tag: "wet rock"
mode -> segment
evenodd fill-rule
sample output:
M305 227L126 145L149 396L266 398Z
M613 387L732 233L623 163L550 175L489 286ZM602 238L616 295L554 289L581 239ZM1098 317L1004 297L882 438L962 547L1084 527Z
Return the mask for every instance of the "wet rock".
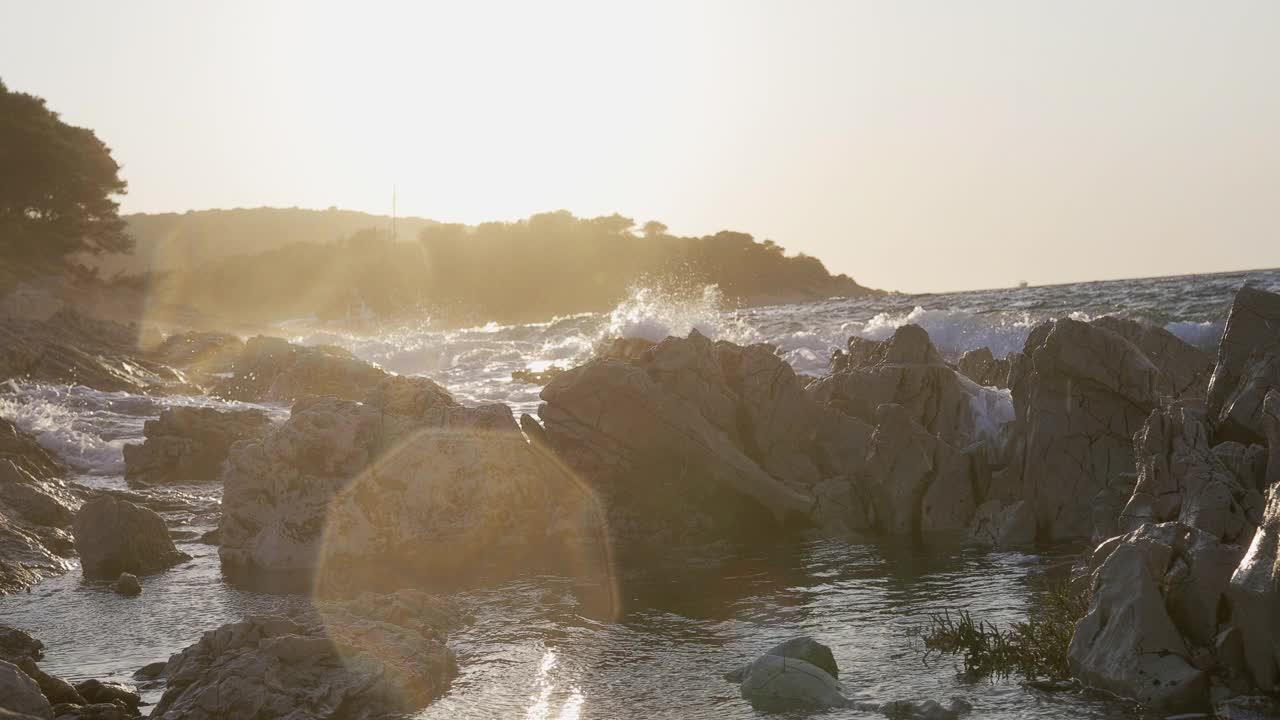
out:
M231 445L238 441L261 437L272 425L265 412L257 410L239 410L231 411L199 407L175 407L164 409L157 420L148 420L144 427L145 443L124 445L125 477L131 486L202 483L216 481Z
M961 373L979 385L998 388L1007 388L1010 365L1010 361L1004 358L1000 359L995 358L990 348L984 347L963 354L957 362L956 369Z
M321 396L297 402L289 420L259 440L234 445L225 475L220 553L224 566L239 571L275 573L320 571L316 583L347 582L358 571L397 587L473 569L484 564L538 552L562 553L580 530L589 534L595 507L575 479L544 452L526 442L506 405L464 407L428 379L392 377L382 383L361 403Z
M1280 702L1271 697L1254 695L1256 696L1241 696L1233 697L1214 704L1213 710L1216 720L1273 720L1280 716Z
M95 703L79 705L63 704L54 706L55 720L131 720L140 716L139 712L118 701L110 703Z
M88 704L120 704L135 711L141 705L141 696L131 688L122 684L113 682L106 682L95 679L89 679L76 684L75 688Z
M139 680L154 680L162 675L167 665L167 661L157 661L146 665L134 672L133 678Z
M360 399L389 374L356 357L344 349L330 346L305 347L293 345L282 339L258 336L249 340L234 364L233 376L219 382L210 393L229 400L291 402L310 395L335 397L352 400Z
M850 703L838 681L827 672L803 660L765 653L747 668L740 686L741 696L758 708L774 711L797 707L828 708L847 707Z
M1065 318L1039 325L1029 334L1023 358L1017 358L1010 375L1014 406L1025 433L1016 455L1009 460L1011 476L1003 482L1021 486L1017 496L1030 502L1036 517L1038 538L1055 541L1093 536L1093 502L1101 491L1135 472L1132 438L1159 401L1157 369L1135 345L1108 329Z
M456 661L444 641L462 619L453 604L416 591L403 591L387 596L366 596L349 603L321 605L318 614L295 617L253 617L205 633L201 640L171 658L166 668L167 688L150 716L167 720L217 720L234 717L287 717L302 720L336 717L371 718L415 711L443 693L456 673Z
M221 541L220 529L215 528L200 535L199 540L200 543L208 545L219 545Z
M162 517L152 511L110 496L104 496L84 504L76 515L73 530L76 547L81 557L82 569L86 577L103 578L116 578L121 572L142 575L158 572L175 564L189 560L190 556L177 550L169 536Z
M33 437L19 429L10 421L0 417L0 460L8 460L20 470L31 476L41 480L65 476L69 469L50 452L41 446Z
M15 665L0 659L0 709L47 720L51 720L54 716L52 708L35 681Z
M1162 710L1173 711L1204 709L1208 704L1208 676L1192 663L1192 654L1167 609L1161 589L1169 575L1187 577L1176 563L1187 564L1188 556L1182 551L1187 537L1200 532L1176 523L1148 524L1098 547L1090 561L1092 595L1087 615L1078 623L1067 654L1073 674L1085 683Z
M129 573L121 573L115 584L115 591L119 594L132 597L141 594L142 588L136 576Z
M1157 523L1174 520L1199 528L1225 543L1243 543L1248 541L1261 518L1262 496L1252 487L1245 487L1211 449L1208 430L1201 414L1182 405L1174 405L1153 411L1134 440L1137 463L1137 484L1119 519L1121 532L1133 530L1145 523Z
M138 327L89 317L66 308L44 321L11 319L0 324L0 380L12 378L66 384L77 384L108 392L123 391L137 394L189 390L193 389L182 375L159 363L144 358L137 345Z
M1261 412L1263 399L1270 389L1280 388L1280 295L1246 285L1239 290L1233 302L1218 352L1217 362L1210 382L1207 401L1209 416L1216 426L1216 436L1221 440L1236 440L1244 443L1257 442L1263 435Z
M832 652L830 648L808 636L801 636L780 643L766 651L764 655L772 655L804 661L824 671L832 677L838 679L839 671ZM725 677L728 681L741 683L751 668L751 662L737 669L726 674Z
M971 704L960 698L952 698L945 707L934 700L919 701L899 700L882 704L876 709L892 720L955 720L973 709Z
M245 344L239 337L228 333L214 332L184 332L170 335L149 351L148 356L165 365L186 371L197 379L206 382L217 374L233 372L235 359L242 354Z

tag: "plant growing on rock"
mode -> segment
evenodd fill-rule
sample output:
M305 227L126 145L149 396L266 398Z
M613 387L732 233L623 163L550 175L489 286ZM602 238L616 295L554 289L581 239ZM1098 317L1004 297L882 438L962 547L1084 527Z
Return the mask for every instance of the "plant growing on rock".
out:
M1087 597L1080 593L1072 592L1065 584L1053 587L1045 596L1039 613L1004 630L988 620L975 620L968 611L945 611L931 615L928 624L920 633L925 649L925 660L935 654L961 656L963 676L974 680L987 677L1004 678L1015 675L1025 680L1065 680L1071 677L1066 655L1076 623L1085 613L1088 606Z

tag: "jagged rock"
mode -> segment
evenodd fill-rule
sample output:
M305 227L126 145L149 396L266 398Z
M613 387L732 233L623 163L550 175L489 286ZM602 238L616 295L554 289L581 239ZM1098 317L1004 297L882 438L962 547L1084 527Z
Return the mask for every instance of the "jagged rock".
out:
M0 419L0 594L22 590L47 577L65 572L69 566L66 556L70 554L64 528L69 526L77 500L60 477L66 471L65 467L27 435L7 421Z
M244 351L245 344L238 336L219 332L184 332L170 335L148 353L150 357L165 365L182 369L205 381L220 373L229 373L233 371L236 358Z
M1280 689L1280 484L1273 484L1270 489L1263 518L1249 545L1246 553L1233 573L1228 591L1232 623L1241 629L1245 663L1255 686L1265 692L1273 693Z
M147 664L133 673L133 678L139 680L154 680L160 677L164 672L168 661L158 661Z
M614 538L654 545L752 535L758 538L780 529L792 517L803 522L812 507L811 483L847 458L835 448L823 446L830 438L822 426L840 421L812 403L804 403L799 381L785 364L765 348L738 348L725 343L718 346L695 332L688 339L668 338L631 363L597 359L561 375L543 389L540 411L549 445L592 486L606 510ZM771 417L764 411L775 402L783 409Z
M647 351L657 344L653 341L642 338L636 338L618 337L599 344L594 349L593 354L596 359L609 359L627 362L638 359Z
M1092 595L1087 615L1079 621L1069 647L1068 658L1073 674L1085 683L1162 710L1197 710L1208 705L1208 676L1193 664L1191 652L1166 608L1162 587L1171 573L1181 583L1189 577L1177 563L1193 564L1196 560L1185 552L1187 538L1205 535L1199 531L1173 522L1159 525L1148 524L1101 545L1090 560Z
M126 596L135 596L141 594L142 588L136 576L130 573L121 573L115 584L115 589L117 593Z
M54 706L55 720L131 720L140 716L136 709L132 709L119 701L110 703L96 703L80 705L62 704Z
M223 410L201 407L174 407L163 410L158 419L147 421L144 426L145 443L124 445L125 477L131 486L145 486L159 484L182 484L211 482L217 480L231 445L237 441L261 437L272 425L265 412L258 410Z
M1030 505L1024 501L1017 501L1006 505L997 500L986 501L976 509L970 529L970 539L980 545L1001 548L1005 548L1031 544L1035 542L1036 527L1034 513Z
M124 391L137 394L150 392L192 390L180 373L143 357L137 346L138 327L89 317L65 308L44 321L11 319L0 324L0 380L15 378L46 382L82 385L104 391Z
M175 564L189 560L190 556L177 550L169 536L162 517L152 511L110 496L104 496L84 504L76 515L73 527L76 548L80 554L83 572L86 577L103 578L114 578L125 572L142 575L158 572Z
M254 402L270 401L289 402L311 395L331 396L352 400L360 399L389 374L385 371L357 358L345 349L329 346L304 347L292 345L283 339L259 336L249 340L240 356L235 360L233 376L218 383L210 393L226 399Z
M1265 493L1267 489L1266 473L1268 462L1268 448L1261 444L1253 444L1246 446L1233 440L1214 445L1213 452L1227 469L1231 471L1243 487L1256 489L1260 493Z
M1015 456L1009 459L1010 470L1003 483L1021 485L1019 496L1030 502L1036 516L1038 537L1054 541L1093 536L1093 503L1099 492L1135 471L1132 439L1158 401L1158 373L1154 365L1130 342L1107 329L1065 318L1038 325L1028 336L1025 355L1014 360L1010 375L1015 410L1024 433Z
M962 374L978 384L984 386L1000 388L1007 388L1010 368L1010 362L1007 358L997 359L989 348L983 347L964 353L957 362L956 369Z
M906 409L897 404L883 404L876 411L877 422L868 453L866 470L855 485L867 501L867 527L891 534L903 534L942 530L957 530L967 527L972 518L976 503L969 458L916 424Z
M812 400L869 423L875 422L876 409L882 404L891 403L903 406L913 420L932 434L956 447L965 447L985 436L994 435L999 423L1013 419L1005 395L978 385L944 364L925 331L915 325L904 325L875 352L867 353L865 361L859 364L850 363L846 369L821 378L810 384L806 391Z
M1134 439L1137 470L1137 483L1130 500L1121 513L1119 524L1121 531L1128 532L1144 524L1176 520L1205 531L1220 541L1231 543L1247 542L1261 518L1262 498L1255 488L1243 486L1210 448L1207 428L1200 414L1180 404L1154 410Z
M205 633L201 640L171 658L166 668L167 689L150 716L167 720L218 720L235 717L287 717L297 720L336 718L364 720L417 710L442 693L457 671L453 654L445 645L446 636L461 621L457 609L450 603L416 591L402 591L389 596L367 596L344 604L322 604L318 614L295 617L253 617Z
M35 681L15 665L0 659L0 709L6 710L46 720L50 720L54 717L52 708Z
M1113 316L1106 316L1093 321L1092 325L1110 330L1130 341L1151 361L1158 371L1157 390L1162 396L1182 400L1201 399L1206 397L1209 380L1214 368L1214 360L1209 354L1187 343L1163 328Z
M1233 302L1218 352L1217 363L1210 382L1207 401L1209 416L1216 425L1218 439L1254 443L1263 436L1261 417L1263 399L1271 388L1280 388L1280 295L1246 285L1239 290Z
M463 407L430 379L391 377L375 388L363 404L331 397L316 397L297 402L289 420L261 439L233 446L224 479L220 555L225 565L236 570L309 573L328 568L317 581L342 582L360 571L401 586L525 553L564 553L578 530L591 534L592 504L575 479L544 452L524 441L507 406Z

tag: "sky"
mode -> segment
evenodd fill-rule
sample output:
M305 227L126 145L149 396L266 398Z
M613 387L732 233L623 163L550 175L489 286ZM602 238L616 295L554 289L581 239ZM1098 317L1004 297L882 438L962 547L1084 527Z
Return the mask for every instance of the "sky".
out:
M1280 2L978 0L585 2L88 2L0 0L0 76L10 88L40 95L69 122L92 128L111 147L130 189L121 206L127 213L258 206L339 207L388 214L394 186L400 213L456 222L511 220L554 209L662 220L680 235L736 229L816 257L870 287L925 292L1280 266Z

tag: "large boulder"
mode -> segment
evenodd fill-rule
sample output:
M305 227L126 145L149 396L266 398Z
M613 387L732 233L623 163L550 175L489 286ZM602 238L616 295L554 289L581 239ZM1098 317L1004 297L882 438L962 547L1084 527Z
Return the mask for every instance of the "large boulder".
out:
M447 634L463 620L453 604L416 591L403 591L387 596L367 596L345 603L322 603L318 611L294 617L253 617L205 633L200 641L171 657L164 672L168 686L150 716L167 720L220 720L224 718L290 718L294 720L370 720L417 710L442 694L457 671L454 655L445 645Z
M0 660L0 710L5 710L25 716L50 720L54 717L52 707L41 691L37 683L18 667L8 661Z
M611 535L626 547L643 548L738 537L764 540L788 528L809 526L817 500L817 486L838 477L845 487L862 465L871 429L866 423L811 401L791 368L769 346L714 343L695 331L687 338L668 338L630 362L599 358L560 375L543 389L541 412L547 444L592 487L607 512Z
M1188 549L1196 547L1201 532L1178 523L1145 524L1127 535L1102 544L1091 557L1091 599L1087 615L1079 621L1069 647L1068 658L1073 674L1085 683L1162 710L1195 710L1208 708L1208 675L1194 664L1191 651L1167 609L1163 588L1170 584L1184 584L1198 566L1197 556ZM1220 593L1225 583L1216 582L1214 587ZM1188 612L1203 611L1198 605Z
M1017 496L1028 501L1036 515L1038 538L1052 541L1087 538L1094 534L1093 506L1096 495L1135 471L1132 437L1159 401L1157 369L1135 345L1110 330L1067 318L1040 324L1028 336L1024 355L1016 360L1010 374L1014 405L1022 434L1009 461L1010 469L1003 481L1008 486L1018 486Z
M168 366L181 369L197 379L206 381L220 374L233 372L236 358L244 351L245 344L238 336L220 332L193 332L171 334L148 352L149 357Z
M1000 424L1014 418L1006 394L981 386L945 364L924 330L917 325L903 325L875 351L860 350L857 362L850 360L842 370L821 378L808 386L807 392L814 401L869 423L875 423L877 407L888 402L902 406L913 420L931 434L957 447L963 448L984 437L994 436Z
M254 402L290 402L312 395L324 395L357 401L390 374L358 358L345 349L331 346L306 347L293 345L282 339L258 336L249 340L234 363L232 376L216 384L210 393L224 399Z
M169 535L163 519L153 511L111 496L104 496L85 503L76 515L73 527L76 548L80 555L83 573L88 578L113 579L126 572L138 575L152 574L189 559L189 555L177 550Z
M1254 486L1245 486L1211 448L1207 427L1200 413L1181 404L1154 410L1134 439L1137 471L1137 482L1130 499L1120 516L1119 528L1126 533L1144 524L1177 520L1202 530L1223 542L1241 544L1249 541L1261 518L1264 501Z
M1280 389L1280 295L1246 285L1239 290L1233 302L1219 347L1217 362L1208 389L1208 411L1220 439L1253 442L1261 439L1264 433L1262 425L1262 402L1269 389Z
M526 442L506 405L464 407L436 384L424 378L389 377L361 403L330 397L313 397L295 404L289 420L260 439L234 445L225 471L220 556L228 569L260 574L291 573L316 577L317 584L353 582L357 575L393 587L473 569L488 563L538 553L568 557L578 531L591 534L595 507L576 479L539 447Z
M182 484L211 482L217 480L231 445L238 441L261 437L272 425L264 411L254 409L242 410L222 410L206 407L175 407L163 410L158 419L147 421L144 426L145 443L124 445L125 477L130 485Z

